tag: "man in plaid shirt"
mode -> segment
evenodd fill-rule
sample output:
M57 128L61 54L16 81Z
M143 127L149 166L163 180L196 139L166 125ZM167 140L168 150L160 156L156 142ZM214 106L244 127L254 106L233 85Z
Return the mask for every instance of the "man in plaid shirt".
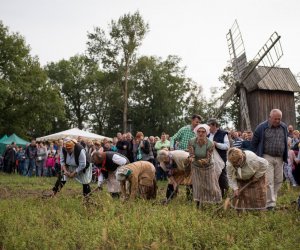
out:
M194 137L196 136L194 132L193 131L196 126L201 123L202 117L199 115L194 114L192 117L191 125L188 125L181 128L179 130L176 134L171 137L170 145L170 149L173 150L174 150L174 143L178 142L179 143L177 148L175 148L179 150L183 150L187 151L188 145L189 140Z

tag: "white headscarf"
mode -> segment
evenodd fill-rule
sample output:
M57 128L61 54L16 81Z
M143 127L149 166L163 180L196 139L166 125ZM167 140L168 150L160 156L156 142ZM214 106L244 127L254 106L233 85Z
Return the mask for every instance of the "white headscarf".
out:
M119 167L116 172L116 178L118 181L122 181L126 179L127 176L128 178L129 174L130 176L131 170L127 168L122 166L123 167Z
M194 131L194 132L197 136L197 132L199 128L204 128L206 132L207 136L208 135L210 131L210 127L206 124L200 124L196 126L193 131Z

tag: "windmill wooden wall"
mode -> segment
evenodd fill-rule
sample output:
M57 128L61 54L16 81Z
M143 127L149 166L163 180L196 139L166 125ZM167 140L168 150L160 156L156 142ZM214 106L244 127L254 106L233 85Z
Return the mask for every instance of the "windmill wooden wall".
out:
M258 66L248 79L243 83L247 90L247 102L249 110L249 114L252 130L256 129L256 126L267 119L271 110L275 108L280 109L283 113L282 121L288 125L290 124L295 127L296 123L296 117L295 106L294 93L300 91L299 85L289 68L273 68ZM240 125L243 129L243 124Z
M281 109L283 115L282 121L286 123L287 125L291 124L295 127L296 123L295 106L294 96L294 92L282 91L266 90L258 89L247 94L247 99L252 130L254 131L257 125L266 120L269 116L270 111L275 108Z

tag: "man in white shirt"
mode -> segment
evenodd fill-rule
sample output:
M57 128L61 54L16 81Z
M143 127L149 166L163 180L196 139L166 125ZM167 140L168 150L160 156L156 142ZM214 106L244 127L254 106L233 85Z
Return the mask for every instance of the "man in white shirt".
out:
M208 134L208 138L215 143L214 144L214 145L217 151L224 162L226 165L227 159L227 151L230 147L230 141L229 143L228 133L220 128L218 122L216 118L210 118L207 122L210 128L210 133ZM227 178L226 167L224 167L219 178L219 184L222 194L223 199L228 188L228 180Z

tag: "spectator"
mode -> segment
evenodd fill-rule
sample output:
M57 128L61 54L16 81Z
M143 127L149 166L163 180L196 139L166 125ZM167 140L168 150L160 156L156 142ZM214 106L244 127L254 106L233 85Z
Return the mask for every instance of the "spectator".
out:
M248 130L250 131L247 131L243 134L245 134L245 138L242 142L241 147L242 150L248 150L253 151L253 149L251 145L251 142L253 135L252 131Z
M208 136L208 138L212 141L213 141L214 146L219 155L222 159L225 165L219 177L219 185L222 193L222 197L225 197L225 195L228 189L228 182L226 170L227 155L227 151L230 147L230 141L229 143L228 133L220 128L218 121L214 118L212 118L208 120L207 124L208 124L210 128L210 132Z
M169 151L170 147L170 140L169 142L166 138L166 134L163 132L162 131L161 138L161 139L155 143L155 149L158 151L162 149L168 149Z
M293 133L294 129L292 125L288 125L288 137L293 138Z
M179 130L176 134L171 137L170 145L170 149L174 151L175 143L179 142L178 143L178 145L176 145L176 149L182 150L186 150L187 151L189 140L194 137L195 137L195 135L193 131L196 126L202 121L202 117L199 115L195 115L197 114L193 115L191 121L191 125L188 125L181 128Z
M137 132L136 137L136 142L138 146L137 151L137 157L136 155L137 161L143 160L141 161L148 161L152 163L152 165L154 161L154 157L150 142L149 141L148 139L144 138L144 134L141 132Z
M27 162L26 171L26 176L27 174L30 178L32 176L32 172L35 170L36 166L37 151L37 147L35 139L32 139L30 144L26 147L25 153Z
M256 127L252 141L252 146L256 154L261 157L265 158L269 162L269 166L267 170L267 210L273 210L276 206L277 194L282 184L283 180L283 162L287 162L288 155L287 136L287 125L281 122L282 116L282 112L278 109L273 109L270 113L269 119L260 124Z
M231 134L232 140L233 145L232 146L237 148L241 148L242 142L243 141L239 136L237 131L233 131Z
M20 145L19 150L17 154L18 164L19 162L18 167L18 171L20 175L25 175L26 172L25 171L26 162L25 159L26 161L25 150L24 152L22 145L21 147Z
M47 167L46 169L45 165L47 158L47 150L46 146L44 146L43 142L41 142L37 144L37 150L36 167L36 176L45 176L45 174L47 171ZM45 173L43 173L44 171Z
M44 176L51 177L53 172L54 172L55 163L55 159L53 154L49 152L46 160L46 170L47 170L44 174Z

